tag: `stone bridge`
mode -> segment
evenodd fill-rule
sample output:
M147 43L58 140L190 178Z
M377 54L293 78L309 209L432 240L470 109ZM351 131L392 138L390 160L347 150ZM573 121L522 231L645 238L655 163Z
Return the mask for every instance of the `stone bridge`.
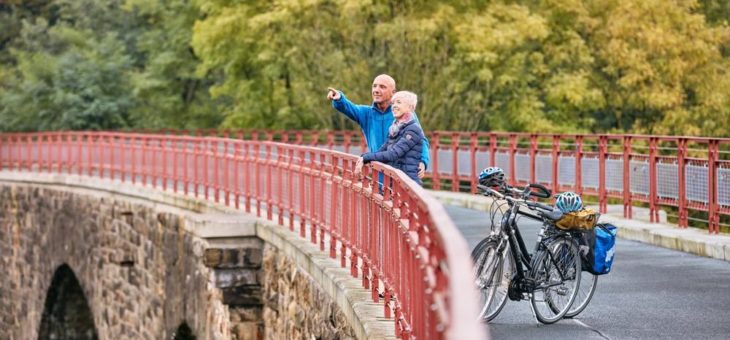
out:
M338 144L330 133L324 144L318 135L305 142L298 131L294 142L308 146L275 143L273 133L266 133L266 141L244 141L225 138L109 133L0 134L0 270L0 339L119 339L273 339L416 338L485 339L485 328L474 322L476 309L467 244L436 200L389 168L376 164L359 179L351 171L355 158L339 151L350 152L351 133ZM474 192L476 168L487 163L505 168L512 184L543 183L555 190L573 190L595 198L599 209L606 213L609 200L623 205L623 217L631 218L636 204L647 207L649 222L659 222L660 205L675 210L677 224L686 229L690 217L705 212L710 235L727 226L730 209L730 162L723 156L730 140L640 136L562 136L556 135L435 133L432 137L433 173L428 177L432 187ZM661 154L674 146L677 155ZM712 236L711 246L724 236ZM697 145L708 150L699 155Z

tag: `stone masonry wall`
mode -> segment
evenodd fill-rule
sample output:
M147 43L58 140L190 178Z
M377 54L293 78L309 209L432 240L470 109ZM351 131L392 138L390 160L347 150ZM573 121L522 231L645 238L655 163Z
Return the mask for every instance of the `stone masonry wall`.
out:
M263 315L266 333L266 339L321 339L325 340L340 339L354 339L354 332L340 309L306 272L297 267L292 260L282 254L276 247L266 244L264 248L263 262L264 288Z
M322 265L321 261L303 262L299 256L308 256L310 250L274 225L256 222L249 217L212 210L201 215L189 211L209 211L196 203L156 198L148 200L146 195L99 191L81 184L66 186L24 184L16 182L0 182L0 322L0 339L37 339L49 287L58 267L70 268L88 303L98 339L176 339L175 332L188 327L197 339L353 339L357 333L347 322L369 320L345 315L341 308L313 277L297 265ZM152 202L165 202L162 206Z
M265 330L262 320L262 287L263 283L262 262L263 241L255 237L238 237L234 239L228 239L229 242L220 245L213 243L210 248L205 250L205 264L214 269L216 287L221 290L224 304L229 308L230 318L230 328L232 339L237 340L254 340L263 339Z
M46 293L58 266L67 264L77 277L91 308L96 329L100 339L170 339L181 324L185 321L198 339L230 338L230 316L222 301L221 291L215 287L212 271L201 262L206 243L184 230L184 219L173 214L157 212L148 206L130 203L110 195L83 195L72 192L19 185L0 185L0 292L0 339L37 339Z

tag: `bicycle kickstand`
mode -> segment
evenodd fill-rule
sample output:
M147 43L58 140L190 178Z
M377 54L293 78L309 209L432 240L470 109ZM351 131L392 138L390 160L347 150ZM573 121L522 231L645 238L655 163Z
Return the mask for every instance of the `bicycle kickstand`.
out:
M531 302L534 297L533 296L531 292L528 297L530 298L528 300L532 315L535 321L538 326L541 325L541 324L538 319L537 319L535 310L532 302Z

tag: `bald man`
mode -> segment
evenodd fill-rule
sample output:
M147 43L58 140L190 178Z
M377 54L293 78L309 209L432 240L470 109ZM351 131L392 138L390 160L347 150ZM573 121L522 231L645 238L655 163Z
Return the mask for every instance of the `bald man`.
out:
M335 109L344 114L360 126L366 139L369 151L376 152L388 139L388 130L394 120L391 104L391 100L396 90L396 82L392 77L386 74L381 74L374 79L372 84L371 93L373 101L371 105L356 105L349 101L342 91L332 88L328 89L327 98L332 101L332 105ZM423 137L423 144L419 168L418 177L423 178L430 161L428 140ZM414 118L416 123L420 126L418 119L414 111Z

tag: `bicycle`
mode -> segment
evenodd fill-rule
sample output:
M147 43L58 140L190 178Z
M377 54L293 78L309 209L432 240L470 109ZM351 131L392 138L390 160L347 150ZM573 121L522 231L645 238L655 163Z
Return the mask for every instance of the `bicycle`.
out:
M597 286L598 276L586 270L582 270L581 275L580 284L578 289L578 293L570 308L563 318L572 318L578 315L586 308L593 296ZM505 213L504 207L508 203L502 203L498 200L494 200L490 206L489 211L491 226L493 232L495 226L499 227L495 222L495 218ZM512 261L505 261L507 264L506 273L514 272L515 269ZM506 288L509 282L500 286L496 289L504 288L502 293L506 295ZM582 232L573 232L575 237L582 237ZM584 246L580 245L579 249L582 255ZM512 278L508 275L504 275L506 281ZM504 304L502 304L497 307L500 311ZM475 257L474 252L471 257ZM585 262L581 264L585 267ZM500 270L505 271L504 267ZM479 249L478 245L475 249Z
M477 185L483 194L507 202L508 208L501 218L499 229L493 229L491 234L479 243L472 253L472 257L475 261L475 280L482 297L482 308L478 318L489 322L500 313L508 297L512 300L530 300L533 313L538 321L545 324L550 324L558 321L568 312L578 293L581 277L581 261L578 245L572 234L555 228L554 222L562 217L562 212L542 203L530 201L529 197L549 198L551 194L548 189L538 184L530 184L523 189L513 188L504 184L499 187L504 193L483 185ZM542 222L533 254L528 252L516 223L516 218L519 214ZM536 215L520 210L521 206L538 213ZM539 189L537 193L531 189ZM518 194L519 198L511 197Z

